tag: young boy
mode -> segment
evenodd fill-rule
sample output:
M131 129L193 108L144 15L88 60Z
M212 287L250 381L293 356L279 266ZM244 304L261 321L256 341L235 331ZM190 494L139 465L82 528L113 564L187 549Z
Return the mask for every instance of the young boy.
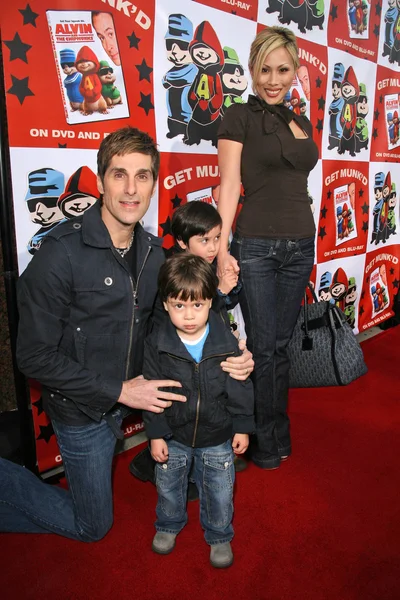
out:
M173 550L177 535L187 523L186 501L189 473L193 464L191 475L195 480L200 496L200 520L205 533L205 540L211 546L210 561L214 567L229 567L234 560L230 542L233 536L232 520L233 512L233 487L235 476L233 461L233 449L240 454L246 451L249 441L248 434L254 431L254 409L253 386L249 379L243 382L235 380L220 369L222 357L239 354L238 343L218 314L210 310L218 282L211 265L199 256L186 253L170 257L160 269L158 280L160 297L169 317L145 341L143 374L146 379L173 379L181 382L180 392L186 396L187 402L180 407L172 406L165 412L156 413L144 412L146 431L150 440L152 456L156 462L156 482L158 494L156 532L151 549L160 554L168 554Z
M171 230L176 242L175 246L169 251L169 256L181 251L187 251L206 260L216 269L216 257L219 251L221 234L222 220L216 209L210 204L199 201L193 201L185 204L176 209L172 217ZM212 306L214 310L230 310L238 304L238 294L241 288L237 275L232 269L223 274L218 281L217 295ZM228 314L224 313L225 320L229 323Z

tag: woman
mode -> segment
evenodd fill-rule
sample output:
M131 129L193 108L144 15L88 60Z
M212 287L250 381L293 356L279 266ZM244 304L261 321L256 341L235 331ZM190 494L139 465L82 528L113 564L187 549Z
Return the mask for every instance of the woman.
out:
M247 343L255 362L253 377L256 405L256 439L250 455L254 463L263 469L275 469L292 453L287 408L289 365L287 349L314 261L314 245L315 229L307 189L307 178L318 159L318 150L312 139L312 128L308 119L291 111L282 104L285 96L289 91L299 65L296 38L290 30L282 27L271 27L260 32L252 43L249 62L255 96L249 96L248 103L233 105L227 111L218 133L218 150L221 184L218 208L223 221L218 267L220 275L232 265L241 272L242 288L240 299L248 339ZM238 218L230 256L228 252L228 239L240 195L241 182L246 193L242 210Z

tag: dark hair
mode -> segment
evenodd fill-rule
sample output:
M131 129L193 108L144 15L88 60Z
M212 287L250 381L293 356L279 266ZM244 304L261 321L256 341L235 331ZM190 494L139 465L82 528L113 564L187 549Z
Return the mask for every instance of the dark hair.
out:
M205 235L214 228L218 226L222 226L222 221L221 217L215 208L210 204L200 201L191 201L176 209L173 215L171 223L171 231L176 240L180 240L187 245L191 237L198 235Z
M99 149L97 157L97 166L98 174L102 182L104 182L104 177L114 155L121 156L131 153L139 153L151 156L152 162L151 166L154 183L156 182L158 175L160 159L159 152L153 139L146 133L136 128L130 127L125 127L114 131L102 140Z
M177 254L166 260L160 269L158 277L158 286L161 299L164 303L168 298L179 298L184 301L191 300L205 300L214 298L217 292L218 280L211 265L202 258L198 256L187 253Z

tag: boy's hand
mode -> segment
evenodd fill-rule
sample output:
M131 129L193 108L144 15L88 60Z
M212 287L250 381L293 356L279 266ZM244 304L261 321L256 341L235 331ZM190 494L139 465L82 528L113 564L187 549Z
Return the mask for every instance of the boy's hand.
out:
M222 276L219 277L219 283L218 287L220 291L224 294L229 294L232 289L237 285L238 279L238 274L234 270L232 266L223 272Z
M169 456L167 442L163 439L152 439L150 443L151 454L153 458L156 462L160 462L162 463L167 461Z
M249 445L249 435L247 434L235 434L232 441L232 447L235 454L243 454L247 449Z

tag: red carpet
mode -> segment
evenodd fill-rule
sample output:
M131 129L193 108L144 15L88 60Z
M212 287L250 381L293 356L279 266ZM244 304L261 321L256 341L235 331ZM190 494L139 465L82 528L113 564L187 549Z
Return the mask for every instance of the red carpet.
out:
M399 489L400 425L400 326L362 343L369 371L367 375L347 387L292 391L290 409L294 454L278 471L265 472L252 465L237 477L235 504L234 565L226 571L213 569L208 563L209 549L204 541L198 520L198 503L189 505L189 523L178 539L175 551L170 556L158 557L151 550L156 492L151 485L136 481L128 472L128 464L137 449L116 458L115 491L115 525L106 538L97 544L87 545L51 535L0 534L1 569L0 584L1 599L110 600L181 600L393 600L400 595L400 514Z

